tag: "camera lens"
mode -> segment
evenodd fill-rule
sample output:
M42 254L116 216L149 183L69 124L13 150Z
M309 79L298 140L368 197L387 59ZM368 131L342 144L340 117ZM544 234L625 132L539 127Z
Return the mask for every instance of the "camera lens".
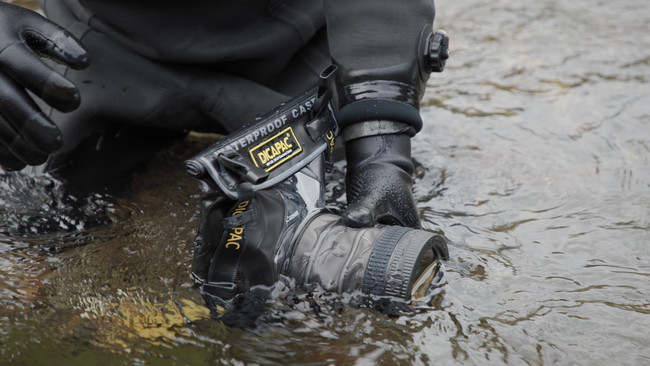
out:
M298 233L296 246L290 262L289 275L304 283L320 283L327 291L344 292L360 290L365 294L381 296L391 296L410 300L414 282L436 268L435 263L437 259L448 257L447 247L444 238L426 231L394 226L388 226L369 228L350 228L342 224L340 216L329 214L319 214L307 221L302 233Z
M369 259L364 278L362 292L373 295L387 295L406 299L410 298L413 284L427 267L435 261L438 256L445 255L436 253L436 248L443 248L444 240L439 236L424 231L394 226L383 227L383 231L376 241Z

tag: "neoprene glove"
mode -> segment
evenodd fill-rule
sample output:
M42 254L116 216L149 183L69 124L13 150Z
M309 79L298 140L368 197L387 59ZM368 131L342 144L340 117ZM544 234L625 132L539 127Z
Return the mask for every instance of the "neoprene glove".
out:
M6 3L0 2L0 165L7 170L19 170L28 165L37 165L43 163L49 155L59 149L62 144L61 133L53 122L43 113L25 91L30 91L52 107L64 112L72 111L80 105L80 97L77 87L70 81L46 65L40 58L45 57L75 69L82 69L88 66L90 61L86 51L80 43L72 34L33 11Z
M414 228L420 228L420 222L415 201L412 194L412 176L414 169L410 156L411 152L410 135L402 133L360 137L346 142L346 156L348 164L346 179L346 190L348 206L343 215L345 225L352 227L369 227L378 224L396 225Z

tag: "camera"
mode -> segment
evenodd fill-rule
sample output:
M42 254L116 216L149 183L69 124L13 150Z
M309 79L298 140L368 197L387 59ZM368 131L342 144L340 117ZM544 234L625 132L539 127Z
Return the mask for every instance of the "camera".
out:
M353 228L345 226L338 211L326 206L325 173L331 167L330 158L338 131L333 93L333 77L337 67L331 66L322 73L319 86L279 106L270 113L238 131L231 134L185 162L186 172L196 181L203 192L201 203L201 222L196 239L192 275L209 307L223 306L236 296L262 286L272 286L282 275L295 279L297 285L320 284L325 290L339 293L357 291L367 295L390 296L407 300L419 285L413 284L434 275L438 259L448 257L447 245L442 237L425 231L396 226L380 226L369 228Z

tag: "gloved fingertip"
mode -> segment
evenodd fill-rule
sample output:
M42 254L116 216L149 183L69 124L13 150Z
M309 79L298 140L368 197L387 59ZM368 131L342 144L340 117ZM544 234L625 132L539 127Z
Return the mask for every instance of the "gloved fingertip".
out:
M81 100L79 92L75 84L54 71L44 85L41 95L44 100L55 108L63 112L69 112L79 107Z
M355 228L370 227L375 226L376 220L374 213L368 207L358 204L352 204L344 211L343 215L343 221L346 226Z
M81 99L78 91L76 90L73 92L67 93L61 93L60 98L53 106L58 110L62 112L70 112L75 110L79 107L81 103Z
M87 53L83 53L75 56L73 55L67 55L68 57L67 61L64 63L69 67L74 70L81 70L85 69L90 65L91 61L90 57Z
M90 65L91 61L91 57L87 54L83 54L76 58L74 62L70 64L71 69L80 70L87 68Z
M87 68L91 64L91 59L88 53L78 41L74 38L68 36L66 39L66 62L72 69L79 70Z
M60 131L57 126L41 113L37 113L32 116L28 122L26 121L23 125L22 131L31 144L37 147L42 153L49 154L59 150L63 145L63 139Z
M48 36L31 29L26 29L23 33L24 37L28 38L28 42L33 49L38 52L44 54L58 62L63 63L76 70L84 69L90 65L90 56L79 40L72 34L64 30L55 33Z
M4 163L0 164L1 168L7 172L19 171L25 168L26 164L22 162L15 160L15 162L14 160L7 162L2 162Z
M28 165L35 166L40 165L46 162L48 158L48 154L43 154L37 151L32 151L34 152L31 152L27 155L22 156L22 158Z

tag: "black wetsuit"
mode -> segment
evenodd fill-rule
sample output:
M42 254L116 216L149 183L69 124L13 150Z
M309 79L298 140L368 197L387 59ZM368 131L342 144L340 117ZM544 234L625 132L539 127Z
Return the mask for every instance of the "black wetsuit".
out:
M243 1L186 0L41 0L41 6L48 17L76 35L89 50L93 62L86 70L65 72L79 86L82 100L79 110L65 114L51 109L47 111L63 132L64 148L48 162L52 168L79 155L78 148L84 144L95 147L109 135L124 136L124 130L139 131L139 135L154 135L153 131L198 129L227 133L252 120L288 98L313 86L320 71L333 62L341 68L337 80L343 126L370 119L398 120L412 126L415 132L421 128L418 110L428 75L421 67L423 38L430 34L434 16L433 0L353 0L297 1L251 0Z

